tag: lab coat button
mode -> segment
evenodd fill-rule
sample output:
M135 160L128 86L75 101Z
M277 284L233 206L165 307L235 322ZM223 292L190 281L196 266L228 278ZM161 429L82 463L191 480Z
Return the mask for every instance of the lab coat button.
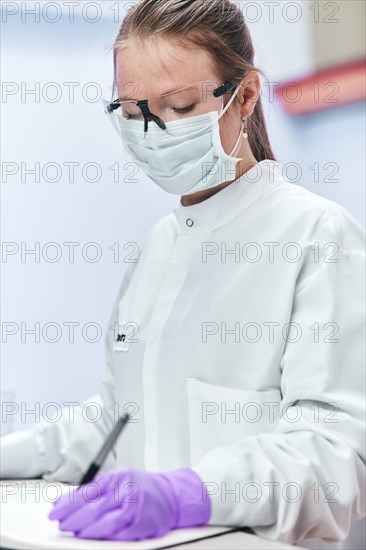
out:
M188 218L186 221L186 224L188 227L192 227L194 223L192 219Z

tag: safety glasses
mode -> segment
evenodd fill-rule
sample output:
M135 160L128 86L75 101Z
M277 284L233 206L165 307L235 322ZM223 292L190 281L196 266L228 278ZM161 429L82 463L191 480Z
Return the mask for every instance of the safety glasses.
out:
M171 92L153 98L141 100L131 99L120 100L119 98L111 102L103 98L104 109L110 120L117 130L122 126L126 128L130 125L138 128L142 136L148 132L150 122L163 130L167 128L166 124L178 120L184 120L198 115L202 115L212 111L220 112L223 107L223 95L237 86L228 82L219 86L217 82L209 80L192 84Z

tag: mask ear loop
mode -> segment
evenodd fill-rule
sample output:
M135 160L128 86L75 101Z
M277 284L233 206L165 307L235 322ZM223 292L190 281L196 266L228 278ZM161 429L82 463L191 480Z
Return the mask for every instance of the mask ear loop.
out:
M235 91L225 107L226 108L223 108L217 120L219 120L225 113L231 105L235 98L238 93L240 87L240 83L236 88ZM237 140L232 150L229 154L229 156L232 156L238 145L240 141L240 139L243 135L244 134L243 130L244 130L245 123L244 121L244 125L241 127L239 135ZM241 157L235 157L240 159L240 160L244 159Z
M235 91L225 107L223 109L222 107L221 114L220 112L217 120L218 120L222 117L231 105L235 98L238 93L240 86L240 84L236 87ZM223 103L223 99L222 97L222 101Z
M246 128L246 123L245 121L241 129L237 140L232 150L229 154L229 156L232 156L234 152L237 148L239 143L241 140L241 138L247 138L247 134L244 133L244 129ZM236 157L234 158L238 158L243 161L243 157Z

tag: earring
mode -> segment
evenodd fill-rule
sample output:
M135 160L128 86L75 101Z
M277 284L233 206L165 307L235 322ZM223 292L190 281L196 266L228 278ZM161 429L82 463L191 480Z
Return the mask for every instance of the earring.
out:
M244 122L244 126L242 132L242 137L243 139L247 139L248 138L247 127L247 119L243 119L242 117L242 121Z

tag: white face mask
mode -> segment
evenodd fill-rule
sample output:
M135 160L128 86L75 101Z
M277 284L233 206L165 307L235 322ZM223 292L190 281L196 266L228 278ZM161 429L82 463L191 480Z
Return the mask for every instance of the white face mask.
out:
M186 195L214 187L224 182L236 179L236 165L242 158L231 157L241 140L241 131L232 151L229 155L224 151L220 137L219 120L225 113L232 103L240 87L238 86L226 106L218 113L214 111L182 120L171 121L166 123L167 130L163 130L154 123L150 121L148 131L143 140L139 139L142 133L143 121L129 121L120 115L116 115L114 120L119 122L113 126L121 138L127 151L139 167L160 187L168 193L179 195ZM102 100L105 107L108 103Z

